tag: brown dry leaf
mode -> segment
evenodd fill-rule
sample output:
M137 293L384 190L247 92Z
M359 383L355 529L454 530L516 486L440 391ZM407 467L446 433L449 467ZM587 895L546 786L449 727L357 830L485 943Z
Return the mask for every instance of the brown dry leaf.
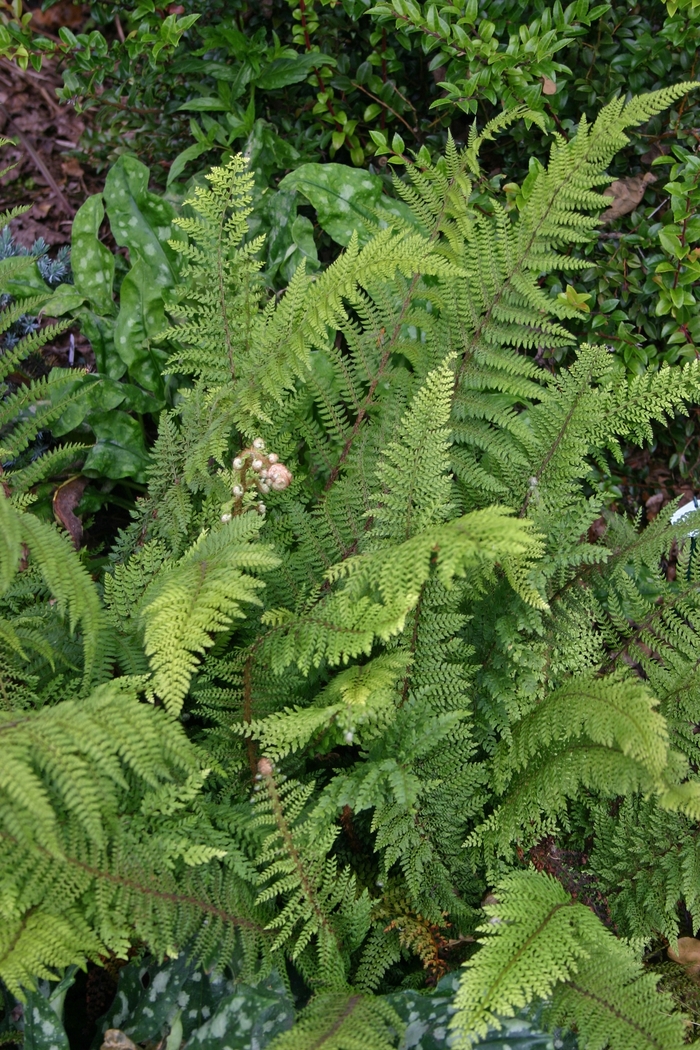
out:
M41 201L32 205L32 211L34 218L42 219L45 218L53 207L53 201Z
M74 512L80 501L88 481L85 477L77 476L60 485L55 491L53 497L53 506L54 514L57 519L70 534L76 549L80 548L83 535L83 526L81 521Z
M83 169L78 161L75 157L67 157L61 161L62 172L68 177L73 177L77 178L82 177L84 173Z
M84 5L75 4L68 0L61 0L46 11L39 9L31 10L31 26L33 30L56 31L64 25L74 30L81 28L83 23L86 19L87 11Z
M546 76L542 76L542 93L545 95L554 95L557 89L556 84L552 79Z
M658 492L649 497L645 502L647 521L653 521L663 506L666 501L665 496L663 492Z
M647 186L657 181L657 176L649 171L642 176L634 176L614 181L608 188L603 191L604 195L614 198L614 202L610 208L606 209L601 216L601 222L608 223L633 211L641 201Z
M670 946L667 951L668 956L671 960L684 966L689 975L696 977L700 976L700 940L693 937L679 937L676 952Z
M104 1033L102 1045L100 1050L137 1050L136 1044L122 1031L118 1029L109 1029Z

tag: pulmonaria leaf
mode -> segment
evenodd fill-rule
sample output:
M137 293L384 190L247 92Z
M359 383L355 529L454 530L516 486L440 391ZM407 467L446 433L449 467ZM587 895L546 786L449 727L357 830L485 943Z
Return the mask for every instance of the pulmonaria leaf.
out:
M292 1027L295 1015L293 1006L278 975L275 973L255 986L237 985L231 994L222 999L212 1017L192 1034L187 1044L187 1050L219 1050L223 1045L232 1050L262 1050L270 1044L274 1038Z
M406 1025L406 1029L399 1045L399 1050L450 1050L457 1045L456 1036L450 1028L450 1021L456 1010L455 997L459 984L459 974L454 972L442 977L433 993L423 993L411 990L394 993L385 997ZM539 1010L534 1016L528 1008L511 1017L501 1019L501 1030L497 1032L493 1030L474 1045L485 1050L576 1050L578 1044L574 1034L556 1031L552 1034L543 1031L538 1024Z
M169 203L148 190L149 169L134 157L122 156L110 170L105 183L104 198L112 232L117 243L128 248L133 262L139 257L150 271L152 281L159 288L173 288L179 271L178 256L168 244L169 240L184 240L181 231L174 225L175 211Z
M413 226L417 224L416 217L404 202L388 198L382 191L383 184L380 178L367 172L336 163L319 164L307 163L300 166L279 183L280 190L297 191L307 198L316 210L319 224L336 242L344 246L348 245L353 233L357 233L361 245L369 241L372 227L391 225L397 218Z
M98 314L105 316L114 315L115 309L112 292L115 268L114 254L99 240L99 230L104 217L104 208L101 195L96 194L87 198L75 216L72 229L72 246L71 259L75 290L89 301Z

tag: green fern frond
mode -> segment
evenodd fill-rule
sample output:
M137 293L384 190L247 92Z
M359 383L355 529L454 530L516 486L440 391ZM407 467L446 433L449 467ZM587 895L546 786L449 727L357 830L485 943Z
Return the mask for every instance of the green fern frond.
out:
M471 1048L492 1027L500 1029L502 1016L507 1017L536 998L553 1000L547 1015L550 1024L576 1024L587 1048L618 1050L670 1050L684 1046L683 1017L673 1012L670 997L656 991L657 977L643 973L640 964L587 907L574 900L553 877L531 871L507 875L496 889L497 903L484 908L489 917L483 928L483 947L468 963L456 1000L457 1011L452 1023L457 1047Z
M17 512L6 497L0 493L0 582L6 591L19 567L23 544L55 600L56 612L61 616L67 615L71 633L80 625L83 639L85 682L90 681L102 626L102 613L96 588L66 537L30 514Z
M391 1050L395 1045L396 1035L401 1033L404 1027L395 1011L380 999L356 993L341 993L317 995L300 1016L291 1031L279 1035L270 1045L269 1050L307 1050L311 1047L318 1050Z
M261 604L257 592L265 585L242 570L265 571L275 567L279 561L268 546L251 543L261 526L261 519L256 514L245 514L201 538L176 564L164 566L144 593L140 613L144 628L144 648L153 669L152 688L170 711L179 712L200 656L214 644L213 635L229 628L233 621L244 615L240 603Z

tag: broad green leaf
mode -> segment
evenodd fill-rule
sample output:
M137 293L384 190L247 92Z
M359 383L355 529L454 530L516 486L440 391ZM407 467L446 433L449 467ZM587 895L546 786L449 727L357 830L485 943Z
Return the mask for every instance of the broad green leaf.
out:
M6 498L0 496L0 594L4 593L13 581L20 561L22 547L19 520L10 503Z
M88 299L96 314L108 316L115 312L112 290L113 286L115 262L112 252L100 242L98 234L104 217L104 209L101 195L96 194L87 198L76 214L73 222L72 236L71 262L76 292Z
M91 414L90 424L97 438L97 442L89 452L84 464L83 473L87 476L103 476L108 478L117 479L129 477L140 483L145 483L146 479L145 471L149 463L149 456L145 446L143 433L139 421L119 409L108 412Z
M245 145L244 151L249 160L250 168L256 177L256 182L261 185L267 186L272 174L293 166L300 159L298 151L278 135L273 125L262 119L257 119L254 123L250 134Z
M71 314L78 310L85 301L85 296L78 291L73 284L60 284L55 289L49 300L44 308L46 315L52 317L60 317L66 314Z
M39 270L36 261L30 256L11 256L5 259L0 259L0 294L10 294L17 299L22 299L41 295L49 297L50 291Z
M390 225L393 219L398 218L416 226L416 218L404 203L387 197L382 193L382 179L365 171L334 163L322 164L308 163L302 165L283 179L279 185L280 190L297 191L307 198L316 210L319 224L336 242L344 246L348 244L352 235L356 230L361 244L366 243L370 238L372 225L384 227Z
M277 973L273 974L254 987L242 984L237 985L232 993L220 1002L214 1015L191 1035L187 1045L188 1050L220 1050L225 1047L229 1050L262 1050L279 1034L291 1028L294 1020L294 1008Z
M21 1045L29 1050L69 1050L69 1041L62 1021L64 1001L67 992L74 982L77 967L71 966L64 977L57 985L50 986L48 982L41 981L36 991L27 992L23 1011L24 1027L24 1037Z
M189 100L179 107L177 111L202 112L214 111L227 112L232 108L222 98L211 96L203 96Z
M162 1037L163 1027L177 1024L182 1030L182 1038L187 1039L216 1013L217 1007L222 1000L230 998L235 988L234 982L219 974L207 973L182 955L161 964L152 959L140 963L132 962L121 969L116 997L111 1007L97 1023L97 1031L92 1050L99 1050L104 1032L109 1028L116 1028L125 1032L132 1040L142 1042L156 1042ZM237 962L233 961L233 970L237 971Z
M455 1011L454 999L459 983L459 973L451 973L442 978L433 993L422 993L410 990L393 993L384 997L407 1026L398 1050L447 1050L455 1045L454 1037L450 1030L450 1021ZM519 1016L503 1019L503 1029L498 1033L490 1033L476 1045L486 1050L575 1050L577 1044L574 1035L557 1033L552 1034L544 1033L538 1026L536 1018L530 1018L524 1010Z
M179 268L178 257L167 242L172 239L184 239L184 233L172 223L176 212L170 203L148 190L149 169L134 157L121 156L109 172L105 184L104 197L112 232L117 243L128 248L133 264L139 257L150 270L152 281L160 288L175 287Z
M318 267L318 258L313 233L313 225L307 217L296 215L296 194L283 191L272 193L268 191L264 196L261 207L256 212L261 221L260 230L266 234L266 244L268 256L267 272L271 279L279 272L283 280L288 283L302 260L306 260L307 272L314 272Z
M117 379L124 375L126 366L114 349L114 319L100 316L90 310L82 309L79 314L81 330L90 342L96 361L97 371L101 374Z
M167 179L167 186L177 179L190 161L196 159L213 148L213 144L206 141L201 142L195 142L179 153L174 159L170 167Z
M159 1039L166 1033L171 1022L180 1009L188 1004L188 995L182 991L192 978L194 967L183 952L177 959L158 965L153 965L147 968L141 967L141 996L137 999L128 1016L122 1023L122 1030L135 1042L142 1042ZM147 973L148 979L145 991L143 978Z
M57 437L63 436L77 428L93 412L110 412L124 401L127 387L108 377L90 374L80 377L70 376L59 386L55 387L55 397L63 397L73 394L72 399L52 427L53 434ZM51 376L60 377L60 370L55 369Z
M163 352L152 349L150 344L166 327L162 288L153 281L151 271L142 258L138 258L123 280L120 292L120 309L114 329L114 343L116 352L128 368L130 378L158 396L162 395L163 387L162 372L167 355Z

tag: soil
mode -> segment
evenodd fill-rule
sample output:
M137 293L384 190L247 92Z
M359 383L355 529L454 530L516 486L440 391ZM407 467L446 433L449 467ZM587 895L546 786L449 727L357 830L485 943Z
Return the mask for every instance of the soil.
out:
M2 150L2 167L13 165L0 179L0 210L30 204L32 210L12 222L13 237L28 249L39 236L54 248L69 243L73 216L88 195L101 189L104 178L79 163L73 154L85 129L85 115L77 115L74 108L56 98L56 89L62 87L62 79L52 62L45 63L39 72L31 68L23 70L6 60L0 60L0 134L16 141ZM88 10L63 0L42 15L40 10L33 11L32 24L37 21L45 35L51 35L51 28L64 24L79 32ZM29 9L41 5L29 3Z

